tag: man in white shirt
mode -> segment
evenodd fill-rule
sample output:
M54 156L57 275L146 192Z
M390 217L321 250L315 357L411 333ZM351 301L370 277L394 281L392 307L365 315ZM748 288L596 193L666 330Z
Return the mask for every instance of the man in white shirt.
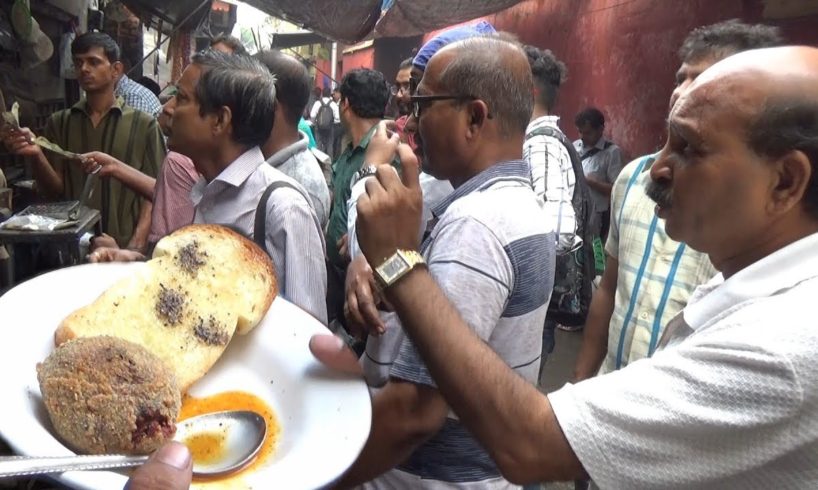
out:
M818 487L818 335L811 306L818 292L818 102L818 48L788 47L748 51L727 58L705 71L678 100L669 117L669 139L650 170L653 183L648 189L669 236L709 255L720 274L695 292L685 309L670 322L653 358L639 360L618 371L572 385L545 396L518 377L472 332L423 266L412 268L384 291L451 409L489 452L505 477L516 483L572 479L589 475L601 488L794 489ZM416 178L400 181L384 172L359 203L358 227L361 248L374 269L397 250L415 250L420 193ZM311 344L323 360L349 369L348 355L322 338ZM404 161L404 175L415 175L409 161Z
M262 64L252 58L228 55L212 50L195 54L180 80L172 109L171 135L167 143L176 151L189 156L203 177L192 189L191 195L195 208L194 223L229 224L255 240L254 222L261 195L274 182L283 182L284 186L274 189L266 204L266 231L263 242L275 265L280 294L326 324L326 275L322 229L307 193L299 183L266 163L259 146L267 140L272 129L276 95L274 78Z
M318 148L323 152L334 157L334 127L340 124L339 104L331 97L331 91L329 87L325 87L322 91L322 97L315 101L310 112L310 117L315 133Z

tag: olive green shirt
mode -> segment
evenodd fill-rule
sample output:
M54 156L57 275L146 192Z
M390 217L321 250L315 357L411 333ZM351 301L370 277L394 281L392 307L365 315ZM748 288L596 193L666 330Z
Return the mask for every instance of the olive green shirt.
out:
M98 151L105 153L152 177L156 177L166 153L165 144L156 119L147 114L125 105L121 98L117 98L114 106L106 113L95 128L92 124L85 98L70 108L53 114L48 121L45 130L46 138L68 151L79 153ZM102 230L114 238L120 246L126 246L132 237L139 219L141 204L141 197L114 178L95 179L94 189L87 205L100 211L102 216ZM46 151L46 157L64 181L64 198L71 200L79 199L85 182L86 176L78 162L68 161Z

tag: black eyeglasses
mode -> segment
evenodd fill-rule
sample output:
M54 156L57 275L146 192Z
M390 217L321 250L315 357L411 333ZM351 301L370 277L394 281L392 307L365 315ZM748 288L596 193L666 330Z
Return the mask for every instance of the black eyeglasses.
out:
M398 83L391 86L390 89L391 95L396 96L402 92L411 94L410 89L410 83Z
M412 103L412 114L415 119L419 119L422 111L422 106L426 105L430 102L441 100L456 100L461 101L472 100L476 100L477 98L473 96L463 95L412 95L410 99Z
M420 81L420 79L416 77L410 76L409 85L409 91L410 95L412 95L416 94L418 85L419 85Z

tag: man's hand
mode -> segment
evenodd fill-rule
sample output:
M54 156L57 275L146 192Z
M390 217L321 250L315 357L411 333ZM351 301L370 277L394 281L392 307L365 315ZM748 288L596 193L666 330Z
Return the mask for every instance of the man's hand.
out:
M135 470L125 487L125 490L186 490L190 487L192 478L192 459L189 451L183 444L176 442L170 442L155 452L145 464Z
M344 373L363 376L363 370L358 361L358 357L345 343L342 339L330 334L316 334L309 340L309 348L316 359L329 368Z
M373 133L366 150L364 161L367 164L375 164L390 163L394 158L397 153L397 149L400 142L399 136L396 132L396 125L394 121L388 121L384 120L378 123L375 133Z
M145 260L146 257L141 253L131 250L115 248L103 247L97 249L88 256L89 262L94 263L123 262L135 262Z
M115 158L102 152L94 151L95 152L86 153L82 155L81 165L84 172L91 174L96 174L100 177L116 177L120 166L125 165Z
M337 249L338 247L339 254L347 263L350 259L348 244L348 235L344 234L336 243Z
M357 204L358 217L356 226L359 245L370 264L374 267L379 266L399 249L414 250L418 248L418 230L420 226L422 207L422 194L419 182L419 167L417 159L409 146L401 144L397 147L402 166L402 176L398 176L390 165L379 165L374 179L369 179L366 183L366 194L361 195Z
M36 158L43 155L42 150L39 145L33 143L35 136L33 132L28 128L22 128L18 130L14 129L9 129L3 132L2 139L4 145L10 153L20 156L32 158Z
M103 233L102 235L93 237L91 240L91 251L95 251L101 248L109 248L116 249L120 248L115 239L107 234Z
M381 302L372 270L365 257L361 255L351 262L347 270L345 285L346 301L344 310L348 325L355 335L364 331L370 334L379 335L385 333L385 326L382 322L376 306Z

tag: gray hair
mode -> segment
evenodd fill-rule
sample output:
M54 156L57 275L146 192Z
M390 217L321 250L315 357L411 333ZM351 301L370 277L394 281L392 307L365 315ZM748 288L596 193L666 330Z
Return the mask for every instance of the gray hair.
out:
M501 133L506 136L516 133L524 133L529 122L533 108L532 94L533 83L526 56L519 45L508 40L492 36L481 36L458 41L448 46L443 50L456 49L458 55L442 70L439 81L442 85L453 94L474 97L486 103L493 118L497 120ZM520 67L509 66L512 60L500 55L511 50L520 51Z
M775 97L768 99L755 120L751 122L748 133L748 142L750 147L756 154L772 158L779 158L794 150L803 152L810 160L812 172L804 197L804 205L813 218L818 218L818 103L806 96L790 96Z
M275 78L260 62L247 56L226 54L213 50L207 50L194 55L191 61L202 68L202 74L195 88L195 96L200 106L200 115L216 113L223 107L228 107L232 115L232 134L235 142L248 147L261 145L267 140L272 130L276 99Z

